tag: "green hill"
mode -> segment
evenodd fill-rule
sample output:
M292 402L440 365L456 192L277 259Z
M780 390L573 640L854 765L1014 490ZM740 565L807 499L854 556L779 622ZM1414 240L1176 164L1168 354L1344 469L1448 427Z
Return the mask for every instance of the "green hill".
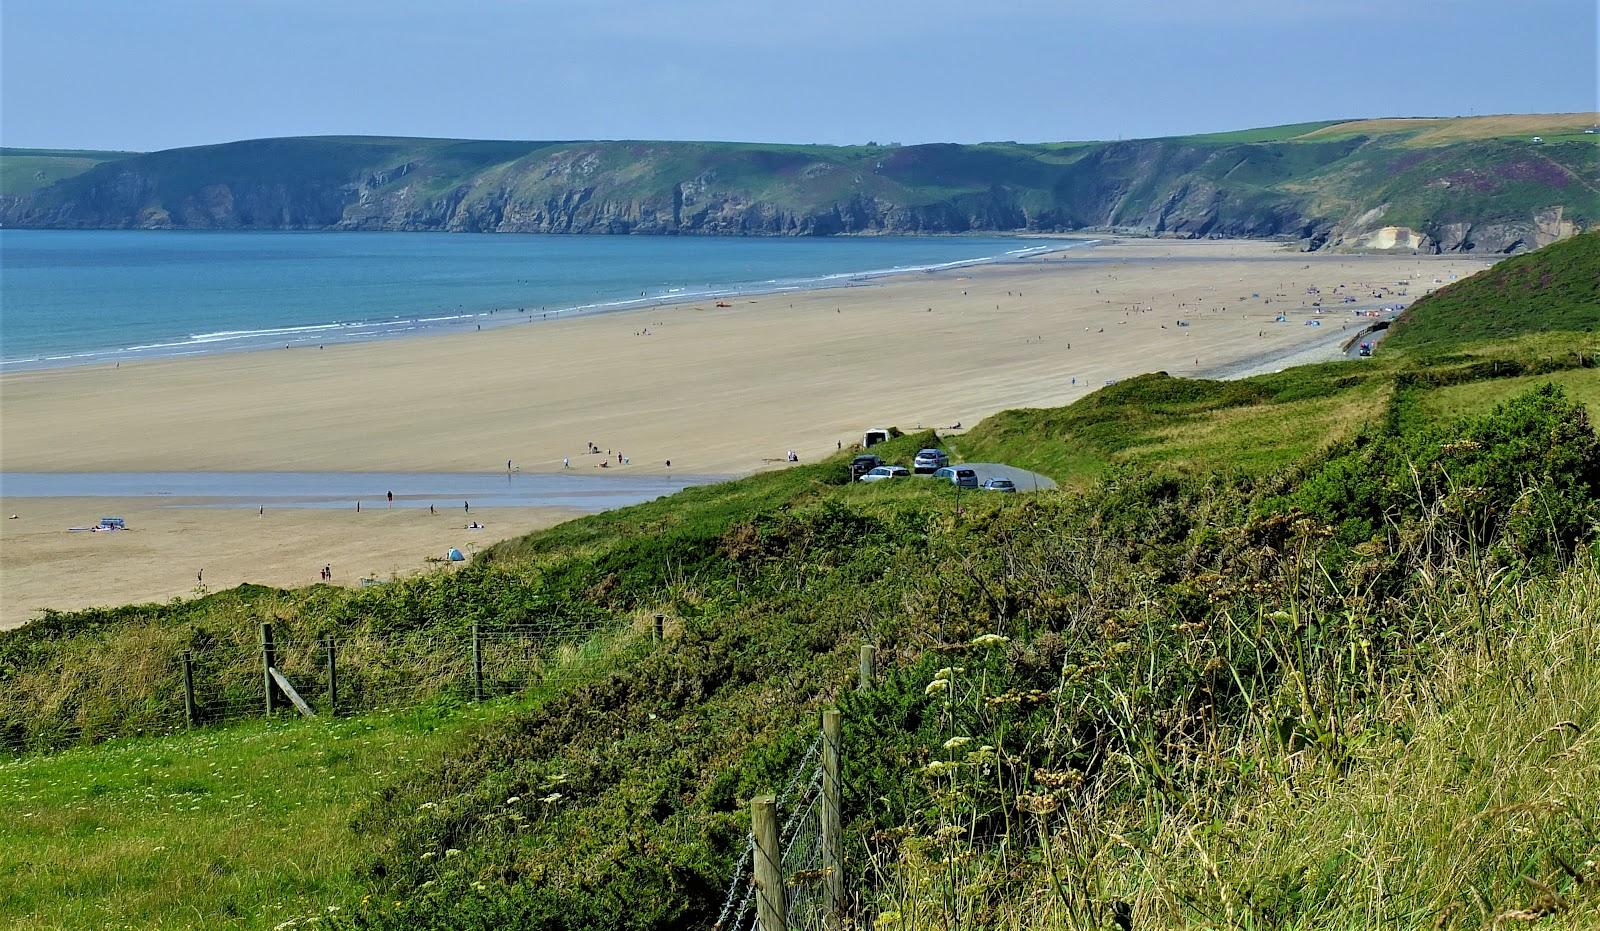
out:
M0 196L18 196L27 195L63 180L77 176L102 163L128 158L138 153L82 150L59 150L0 147Z
M93 165L90 159L62 160L55 170L10 167L0 217L6 226L62 228L371 229L733 235L822 235L883 232L1046 231L1104 228L1184 236L1286 237L1349 247L1391 244L1430 250L1503 251L1530 248L1594 224L1600 216L1600 148L1578 130L1595 115L1574 115L1318 123L1184 137L1109 142L830 146L708 142L594 141L531 142L349 137L265 139L151 153Z
M1566 331L1581 333L1600 333L1600 232L1590 232L1533 253L1498 263L1489 270L1451 284L1417 301L1397 322L1384 347L1429 352L1527 334Z
M1514 338L1460 343L1448 353L1400 351L1227 383L1145 376L1110 386L1065 409L1001 413L948 445L959 455L1036 463L1069 484L1064 492L962 495L930 481L849 484L841 456L578 520L496 546L462 569L355 590L241 588L179 603L51 615L0 637L0 740L37 749L81 747L0 764L1 846L21 869L0 875L0 916L22 926L90 927L111 911L148 926L427 928L712 928L744 846L751 797L784 790L814 738L819 709L843 710L844 810L851 926L889 929L1174 927L1479 928L1516 921L1577 928L1600 921L1600 741L1600 640L1600 440L1579 398L1600 396L1600 334L1525 317ZM260 622L274 623L292 677L317 686L322 636L339 637L345 711L381 708L399 689L435 703L437 730L382 718L360 735L340 724L321 747L307 737L324 723L198 729L189 737L96 742L181 719L181 650L198 657L209 708L260 708L261 674L255 640ZM534 690L463 719L464 637L473 627L542 632L519 648ZM1561 290L1582 272L1588 237L1534 255ZM231 812L233 831L203 841L204 862L157 852L193 842L201 814ZM876 645L879 671L871 689L854 691L859 643ZM1418 302L1408 327L1483 308ZM881 453L902 460L934 436L896 438ZM251 779L248 761L265 746L283 754ZM786 872L796 896L815 887L816 870ZM1499 266L1455 287L1484 295ZM264 805L259 821L229 805Z

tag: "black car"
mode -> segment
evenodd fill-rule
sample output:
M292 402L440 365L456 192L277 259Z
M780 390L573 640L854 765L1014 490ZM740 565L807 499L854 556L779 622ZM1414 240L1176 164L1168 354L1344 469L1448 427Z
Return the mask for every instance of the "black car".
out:
M851 481L855 481L868 472L883 465L882 461L878 456L868 454L855 456L849 465Z

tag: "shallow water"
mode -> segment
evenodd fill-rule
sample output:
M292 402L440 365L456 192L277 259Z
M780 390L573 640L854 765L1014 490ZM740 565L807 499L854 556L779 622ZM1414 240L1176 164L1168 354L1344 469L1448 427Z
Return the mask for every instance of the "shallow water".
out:
M173 507L353 509L359 500L364 508L389 508L386 494L394 492L393 508L461 509L465 501L479 508L528 507L563 507L595 512L647 501L693 486L718 481L716 476L627 474L625 466L608 475L577 473L326 473L308 472L0 473L0 497L56 497L171 498Z
M729 238L431 233L107 231L0 230L0 365L9 370L256 348L314 345L534 322L570 313L623 309L671 301L840 284L884 274L1022 257L1085 242L992 237Z

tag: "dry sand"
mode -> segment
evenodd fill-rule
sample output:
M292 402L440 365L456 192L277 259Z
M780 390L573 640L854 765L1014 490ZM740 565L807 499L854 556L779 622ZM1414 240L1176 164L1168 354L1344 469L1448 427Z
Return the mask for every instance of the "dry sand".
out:
M362 577L385 579L425 569L453 545L469 556L491 542L557 523L576 514L564 509L475 509L472 516L487 529L468 532L459 509L431 516L426 509L366 508L359 516L348 510L268 510L260 516L255 508L182 507L189 501L98 498L0 499L7 518L0 539L0 628L18 625L43 607L70 609L99 605L166 600L195 591L199 571L208 590L217 591L249 582L289 588L317 583L323 565L331 565L334 584L357 585ZM123 516L131 530L112 532L63 532L65 527L95 522L102 515Z
M1303 326L1311 313L1306 287L1344 284L1358 296L1415 276L1406 301L1488 264L1483 258L1307 255L1262 242L1131 241L1010 264L909 275L844 288L734 299L726 309L705 302L372 343L17 373L0 376L0 468L6 471L492 471L513 459L524 469L593 468L586 441L627 454L631 470L673 468L695 473L736 475L769 466L791 448L810 461L858 439L864 426L969 426L998 409L1066 404L1111 380L1160 369L1179 375L1235 371L1358 331L1349 309L1328 299L1322 328ZM35 536L0 523L0 623L18 620L12 608L61 591L60 605L182 594L193 587L193 567L177 555L188 534L209 540L203 549L256 568L238 578L305 581L306 566L329 561L356 572L363 553L410 553L434 539L404 537L404 520L362 526L312 511L265 553L259 536L231 526L253 513L185 512L191 528L163 544L115 543L139 555L106 557L100 542L50 530L30 515L48 510L56 527L100 516L53 503L13 499L5 511L28 510ZM310 555L303 536L324 533L328 555ZM169 561L171 580L146 579ZM29 597L12 597L25 575ZM1292 314L1288 324L1270 322L1280 310Z

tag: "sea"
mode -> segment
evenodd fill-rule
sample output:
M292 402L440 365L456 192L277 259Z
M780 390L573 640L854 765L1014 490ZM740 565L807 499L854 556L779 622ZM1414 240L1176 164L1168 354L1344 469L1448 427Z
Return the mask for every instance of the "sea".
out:
M242 350L340 343L515 324L678 301L841 285L899 273L1008 261L1094 241L983 236L888 236L833 238L718 238L436 233L322 232L62 231L0 229L0 370L13 370Z

